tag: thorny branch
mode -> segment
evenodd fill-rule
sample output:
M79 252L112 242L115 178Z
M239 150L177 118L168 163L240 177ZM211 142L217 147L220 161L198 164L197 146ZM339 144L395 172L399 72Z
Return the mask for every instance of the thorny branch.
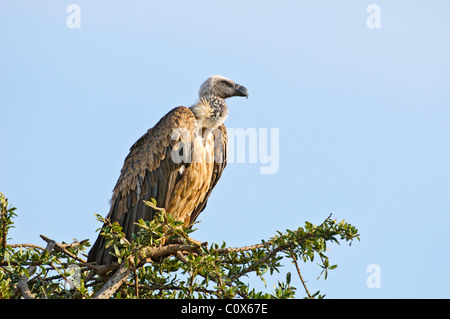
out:
M296 255L293 253L291 249L290 248L289 253L292 259L299 277L301 281L306 293L310 299L312 297L307 287L302 275L298 264Z
M31 292L28 286L28 276L25 274L23 274L19 281L17 285L17 289L19 289L22 295L25 299L35 299L35 297ZM54 247L56 243L55 241L51 240L49 240L47 246L44 250L44 252L46 251L51 252L51 251ZM27 270L30 275L34 273L36 269L36 265L31 265L33 266L29 266Z
M82 271L86 271L90 270L96 273L103 275L112 271L115 273L108 278L103 287L92 297L95 299L107 299L111 297L129 277L132 273L133 269L126 264L134 262L134 256L130 256L127 260L119 264L115 262L108 266L92 263L88 263L83 259L69 252L65 247L74 247L87 241L85 240L68 245L59 243L43 235L39 236L48 243L46 249L37 245L25 244L15 244L10 246L14 248L27 247L37 248L43 251L51 252L52 249L59 251L78 261L80 266L83 266ZM174 244L158 247L146 247L139 252L139 262L137 268L159 257L175 256L181 261L186 264L190 263L184 256L188 254L203 254L198 246L205 246L205 243L201 243L192 239L189 241L197 246ZM270 241L262 244L257 244L249 246L229 248L210 249L210 252L222 255L234 252L243 252L265 247L271 244ZM29 281L33 283L34 279L28 280L28 276L23 275L19 281L17 287L24 298L29 299L34 299L35 297L28 288ZM252 266L244 269L240 275L250 272L256 267L271 258L285 247L279 247L273 250ZM39 263L29 265L28 271L31 277ZM151 288L143 286L146 289L161 289L165 287L168 289L174 288L170 285L166 286L161 285ZM223 284L220 277L213 277L210 278L218 283L221 287ZM62 274L48 278L47 280L53 280L61 278ZM207 289L201 289L197 288L196 291L210 291Z
M186 229L163 211L160 219L148 222L139 222L142 231L133 242L125 240L120 225L109 224L110 228L102 233L114 248L115 260L109 266L90 263L80 256L89 245L88 240L76 241L70 244L59 243L43 235L39 236L48 244L44 247L32 244L6 244L5 234L12 223L4 212L2 217L0 255L0 298L48 298L83 298L106 299L111 297L120 298L124 296L139 297L142 292L143 297L170 297L193 298L197 296L223 298L256 298L272 296L276 298L292 298L296 288L289 286L290 274L287 285L281 285L273 296L252 290L239 279L253 272L264 281L263 275L268 269L277 271L283 254L292 260L308 298L323 297L317 293L311 295L300 271L298 260L312 261L315 253L319 255L326 280L327 271L336 268L336 265L330 266L326 253L326 242L339 242L337 237L350 242L354 239L360 239L357 229L343 221L339 223L328 218L317 227L306 221L305 228L301 227L294 231L288 230L260 243L242 247L219 247L216 243L210 246L205 242L200 242L188 236L192 230ZM81 286L65 288L64 284L71 282L67 271L74 264L79 272ZM6 200L0 196L3 212L7 206ZM178 280L177 275L188 276L187 280ZM16 288L12 290L4 289L9 285ZM173 241L166 241L171 233ZM214 289L210 289L210 283L215 285Z

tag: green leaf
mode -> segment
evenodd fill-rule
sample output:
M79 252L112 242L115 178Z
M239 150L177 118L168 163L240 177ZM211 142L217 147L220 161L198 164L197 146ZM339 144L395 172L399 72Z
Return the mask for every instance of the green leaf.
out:
M286 277L286 283L289 285L291 281L291 273L289 272L287 272Z
M118 245L115 245L113 246L114 250L116 256L120 256L120 251L118 247L116 246Z
M267 283L265 278L261 276L260 277L260 278L263 282L265 286L266 287L267 287Z

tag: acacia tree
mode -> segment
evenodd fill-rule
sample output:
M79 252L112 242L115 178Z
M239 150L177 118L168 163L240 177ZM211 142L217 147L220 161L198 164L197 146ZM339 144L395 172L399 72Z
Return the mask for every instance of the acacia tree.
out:
M292 261L305 291L305 298L324 298L320 291L310 293L300 271L300 262L311 262L315 259L319 259L320 275L326 279L329 270L335 269L338 265L332 265L325 253L329 243L350 242L359 238L358 229L344 221L338 222L329 216L318 226L309 222L295 230L287 230L251 246L232 248L222 245L199 242L191 238L192 229L185 228L182 222L176 221L162 209L157 208L155 201L145 202L159 212L152 221L138 221L139 231L131 242L126 239L121 227L116 223L112 223L97 214L97 218L106 226L101 230L106 239L107 247L112 247L112 253L115 257L115 262L108 266L89 263L85 260L85 251L90 245L88 240L78 241L69 244L57 242L41 234L41 238L47 243L45 247L33 244L10 244L7 237L8 231L12 228L15 208L10 206L4 195L0 193L0 298L60 298L67 299L148 298L215 298L219 299L232 298L294 298L297 287L291 286L291 273L287 271L285 281L277 284L272 293L258 291L244 281L250 274L254 274L265 282L265 276L280 272L281 262L285 257Z

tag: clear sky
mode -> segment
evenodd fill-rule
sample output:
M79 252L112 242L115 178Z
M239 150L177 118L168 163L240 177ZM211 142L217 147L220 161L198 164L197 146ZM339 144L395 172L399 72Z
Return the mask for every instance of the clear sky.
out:
M1 0L0 5L0 189L17 209L16 228L9 233L15 243L42 243L39 234L61 241L96 239L99 224L93 215L108 213L110 196L130 146L168 111L178 105L190 106L195 102L199 86L209 75L220 74L248 87L250 99L234 98L228 100L230 114L225 124L230 128L254 131L258 140L256 160L229 164L210 199L194 237L200 240L237 246L250 245L281 231L302 226L306 220L319 225L331 212L337 220L344 219L359 228L362 240L351 245L330 246L329 257L338 268L330 272L327 281L317 280L319 266L302 266L310 291L320 291L334 298L390 298L449 297L450 151L450 1L319 0L309 1L108 1L100 0L42 1ZM263 147L277 151L279 167L271 174L261 174L261 168L268 166ZM69 28L67 7L74 2L80 9L80 28ZM368 266L375 264L380 271L380 288L368 288ZM268 288L295 268L287 262L281 275L268 281ZM293 276L293 284L299 287L299 296L304 296L299 279ZM274 144L270 144L271 130L279 133ZM368 10L370 4L376 4L379 12Z

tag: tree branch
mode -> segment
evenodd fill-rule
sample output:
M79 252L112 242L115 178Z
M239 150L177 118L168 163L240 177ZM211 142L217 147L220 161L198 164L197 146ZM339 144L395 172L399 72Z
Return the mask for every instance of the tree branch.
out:
M20 279L17 284L17 288L21 291L20 292L25 299L35 299L35 297L31 292L28 286L27 280L28 278L26 274L24 274Z
M307 288L306 284L301 274L300 269L298 265L297 259L295 254L293 253L291 249L289 249L289 253L290 253L292 259L295 266L300 279L305 290L309 298L312 298L311 294L310 294L308 289Z
M132 255L127 258L128 259L123 261L119 268L116 272L102 287L93 298L96 299L109 299L114 293L126 280L131 273L132 273L132 269L129 264L134 264L134 256ZM142 265L153 258L154 258L172 255L176 255L178 253L189 252L193 252L197 251L197 248L191 246L185 245L166 245L168 246L154 247L147 247L138 252L138 265Z
M66 247L75 247L87 241L88 240L85 240L81 242L77 242L72 244L66 245L58 243L51 239L43 235L40 235L41 238L48 243L52 241L55 245L55 250L59 251L76 260L81 262L86 263L87 261L75 255L67 250Z
M128 265L127 267L126 261L123 261L119 268L114 275L110 278L94 296L93 299L109 299L120 286L125 282L128 277L132 272L132 270Z
M17 284L17 287L20 291L22 295L25 299L35 299L35 297L31 292L28 286L28 278L29 278L25 273L20 279ZM51 252L51 251L54 247L56 243L55 241L51 240L49 240L46 248L45 248L44 252L47 251ZM32 265L34 266L29 266L27 269L29 276L35 272L36 268L36 266Z
M9 247L14 248L34 248L42 250L44 250L46 249L42 247L34 244L13 244L9 245Z
M270 241L268 242L263 243L259 244L256 244L249 246L240 247L228 248L213 249L210 251L220 254L225 254L235 252L242 252L256 249L261 248L272 245L272 242Z

